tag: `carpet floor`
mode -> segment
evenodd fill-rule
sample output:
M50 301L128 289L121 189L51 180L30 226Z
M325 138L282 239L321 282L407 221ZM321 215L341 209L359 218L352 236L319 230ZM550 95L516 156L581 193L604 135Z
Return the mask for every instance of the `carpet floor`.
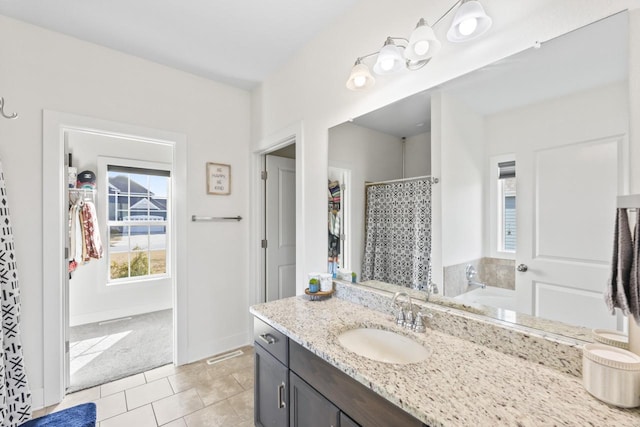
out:
M109 321L76 326L70 328L70 386L67 390L68 393L92 387L152 369L172 362L173 345L172 340L172 310L170 309Z

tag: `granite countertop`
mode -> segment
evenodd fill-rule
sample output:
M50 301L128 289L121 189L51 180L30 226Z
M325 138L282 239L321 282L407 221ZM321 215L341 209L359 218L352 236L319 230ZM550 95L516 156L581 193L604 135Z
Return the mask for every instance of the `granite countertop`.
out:
M390 316L338 298L312 302L304 295L253 306L249 309L252 313L326 361L430 426L496 426L500 425L535 426L559 425L640 426L640 409L625 410L610 406L592 397L583 387L580 379L534 363L501 353L477 344L429 329L424 333L414 333L397 326ZM375 327L394 331L409 337L431 349L431 357L426 361L407 365L387 364L362 357L343 348L336 337L342 332L357 327Z

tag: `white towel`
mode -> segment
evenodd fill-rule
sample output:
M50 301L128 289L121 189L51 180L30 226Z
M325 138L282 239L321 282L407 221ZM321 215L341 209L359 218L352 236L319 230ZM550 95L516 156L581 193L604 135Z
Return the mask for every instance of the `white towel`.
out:
M605 302L613 315L615 312L615 308L620 308L624 314L629 314L629 305L628 301L629 291L629 283L634 255L634 243L632 238L626 209L618 209L616 217L614 236L613 255L611 267L611 275L606 289L604 294ZM636 273L636 290L638 282Z

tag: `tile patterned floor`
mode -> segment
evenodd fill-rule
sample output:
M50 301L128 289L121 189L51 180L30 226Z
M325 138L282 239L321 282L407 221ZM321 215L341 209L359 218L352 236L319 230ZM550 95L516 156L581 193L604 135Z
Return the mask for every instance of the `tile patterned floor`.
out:
M246 427L253 426L253 347L248 346L240 348L245 354L209 366L205 360L178 367L168 365L69 395L59 404L34 412L34 418L82 403L95 402L97 406L98 427L231 427Z

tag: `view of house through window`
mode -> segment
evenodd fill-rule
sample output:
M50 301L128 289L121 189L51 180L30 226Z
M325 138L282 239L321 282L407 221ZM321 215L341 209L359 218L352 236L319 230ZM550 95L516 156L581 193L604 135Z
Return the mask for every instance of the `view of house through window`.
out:
M167 275L167 257L168 198L170 187L169 171L155 170L109 165L107 169L109 186L108 194L109 264L109 282L135 280L143 278Z

